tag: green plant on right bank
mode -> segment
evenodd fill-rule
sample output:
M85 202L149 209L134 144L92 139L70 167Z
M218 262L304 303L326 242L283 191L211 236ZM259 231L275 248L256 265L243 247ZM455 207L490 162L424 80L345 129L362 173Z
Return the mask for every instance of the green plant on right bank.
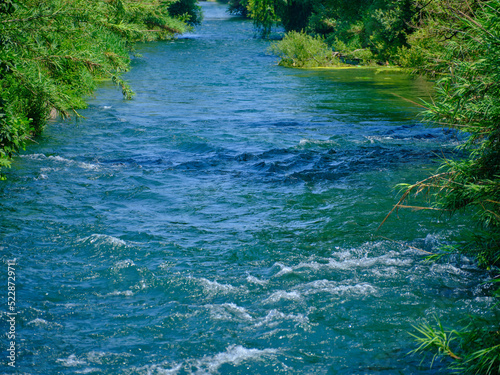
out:
M500 266L500 0L486 1L474 14L467 14L458 10L454 11L456 27L460 27L460 38L450 40L442 46L442 52L433 56L433 60L425 68L432 66L438 73L438 79L435 86L436 92L432 102L428 103L424 118L431 123L459 131L465 135L466 140L458 146L461 158L454 160L444 160L437 173L420 182L408 185L404 197L424 191L428 194L434 207L452 213L467 209L472 213L477 226L473 236L469 237L466 252L475 256L483 267L491 267ZM438 68L433 61L438 61Z
M437 317L436 323L432 324L425 322L414 327L418 334L412 334L420 346L412 352L415 353L423 353L431 351L435 353L431 361L431 366L438 357L449 357L453 361L449 364L449 368L456 373L471 374L500 374L500 334L499 327L491 324L491 321L482 320L478 318L474 318L469 322L468 326L461 330L445 329Z
M479 2L465 2L461 6L451 7L443 1L441 12L434 12L422 33L429 34L429 23L433 26L433 34L442 38L440 44L427 50L425 38L418 35L403 54L413 66L415 59L422 64L419 71L437 77L435 97L428 103L424 118L431 123L458 131L464 135L465 140L458 147L460 158L444 160L437 172L424 180L416 183L406 185L403 196L397 206L405 207L408 197L425 194L432 208L451 214L463 211L471 213L473 222L468 224L470 231L455 247L458 252L473 256L481 267L489 270L493 277L491 287L493 298L499 298L498 281L500 261L500 0L490 0ZM416 352L434 350L437 357L449 357L452 361L449 367L456 372L467 374L500 374L500 317L498 302L488 311L483 312L489 319L472 318L467 326L460 330L446 330L438 320L437 325L426 323L417 326L417 339L420 345Z

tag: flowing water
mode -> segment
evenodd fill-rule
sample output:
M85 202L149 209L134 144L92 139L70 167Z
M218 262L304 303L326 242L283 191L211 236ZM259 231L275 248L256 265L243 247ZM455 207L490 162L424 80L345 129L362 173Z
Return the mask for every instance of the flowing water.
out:
M480 281L486 277L466 258L434 264L422 263L424 253L415 248L431 251L462 229L459 223L433 214L400 212L376 230L397 199L396 183L420 180L437 167L434 158L457 144L455 135L421 125L415 118L420 108L399 97L415 100L428 94L428 84L402 75L355 68L344 70L294 70L276 66L276 58L265 53L269 43L255 37L251 22L225 15L225 5L204 3L205 22L192 33L174 41L138 45L132 71L125 76L138 95L131 101L123 101L117 89L104 83L83 113L84 119L52 122L43 137L20 156L0 186L0 252L3 260L16 259L16 369L6 366L8 340L2 335L3 373L36 374L429 374L439 371L408 352L416 347L409 333L414 323L438 314L445 323L482 310L492 303ZM2 295L2 332L8 332L6 288ZM4 262L1 285L6 285L7 266Z

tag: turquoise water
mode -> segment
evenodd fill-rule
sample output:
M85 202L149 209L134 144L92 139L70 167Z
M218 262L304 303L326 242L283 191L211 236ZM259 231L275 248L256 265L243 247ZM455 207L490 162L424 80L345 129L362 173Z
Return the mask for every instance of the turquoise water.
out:
M380 232L376 229L397 199L396 183L420 180L436 168L435 158L458 143L453 134L422 126L415 117L421 109L398 96L417 100L428 95L429 84L398 74L382 74L372 70L293 70L276 66L276 58L265 53L268 43L255 37L251 22L226 16L223 5L204 3L205 22L192 33L173 41L138 45L132 71L125 76L138 95L126 102L112 85L103 85L82 114L84 119L52 122L43 137L18 158L0 186L0 252L3 260L16 259L17 337L18 355L15 369L4 366L8 341L2 337L2 372L22 374L436 374L443 363L429 369L428 363L407 353L416 347L409 333L414 323L438 314L446 324L468 313L478 313L493 303L480 282L486 277L467 257L436 264L423 263L421 250L432 251L462 228L460 224L429 213L402 212L390 218ZM2 332L7 332L6 291L2 295ZM6 286L7 265L0 275Z

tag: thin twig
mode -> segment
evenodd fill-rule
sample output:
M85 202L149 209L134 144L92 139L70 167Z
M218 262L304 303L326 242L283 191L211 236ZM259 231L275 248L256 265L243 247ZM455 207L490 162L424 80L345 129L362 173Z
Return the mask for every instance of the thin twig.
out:
M438 178L445 175L449 174L449 172L444 172L429 177L423 180L416 183L406 190L403 195L398 202L391 210L386 216L382 222L377 229L377 231L380 229L389 217L398 207L402 206L402 203L407 197L415 188L419 188L428 181Z
M416 105L423 108L428 109L430 109L429 108L421 104L404 97L400 95L394 93L390 93L393 95L399 98Z
M445 211L449 211L447 210L438 208L428 207L417 206L405 205L398 205L398 208L409 208L415 210L428 210Z

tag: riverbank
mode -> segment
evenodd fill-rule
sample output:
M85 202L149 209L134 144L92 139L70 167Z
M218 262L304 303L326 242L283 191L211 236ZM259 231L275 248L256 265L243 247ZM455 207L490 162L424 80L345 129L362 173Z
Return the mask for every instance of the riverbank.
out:
M171 6L158 1L139 2L124 0L108 2L103 1L89 2L78 0L65 1L53 0L41 4L28 0L8 1L0 7L0 85L2 89L0 96L0 170L10 166L12 156L22 149L42 131L48 119L58 115L64 118L71 115L78 116L78 110L86 107L86 101L93 93L99 79L111 79L122 91L124 98L128 99L133 96L133 91L120 75L129 69L130 61L129 55L133 49L133 44L138 41L149 41L170 39L188 30L190 25L199 22L199 8L194 1L183 0Z

